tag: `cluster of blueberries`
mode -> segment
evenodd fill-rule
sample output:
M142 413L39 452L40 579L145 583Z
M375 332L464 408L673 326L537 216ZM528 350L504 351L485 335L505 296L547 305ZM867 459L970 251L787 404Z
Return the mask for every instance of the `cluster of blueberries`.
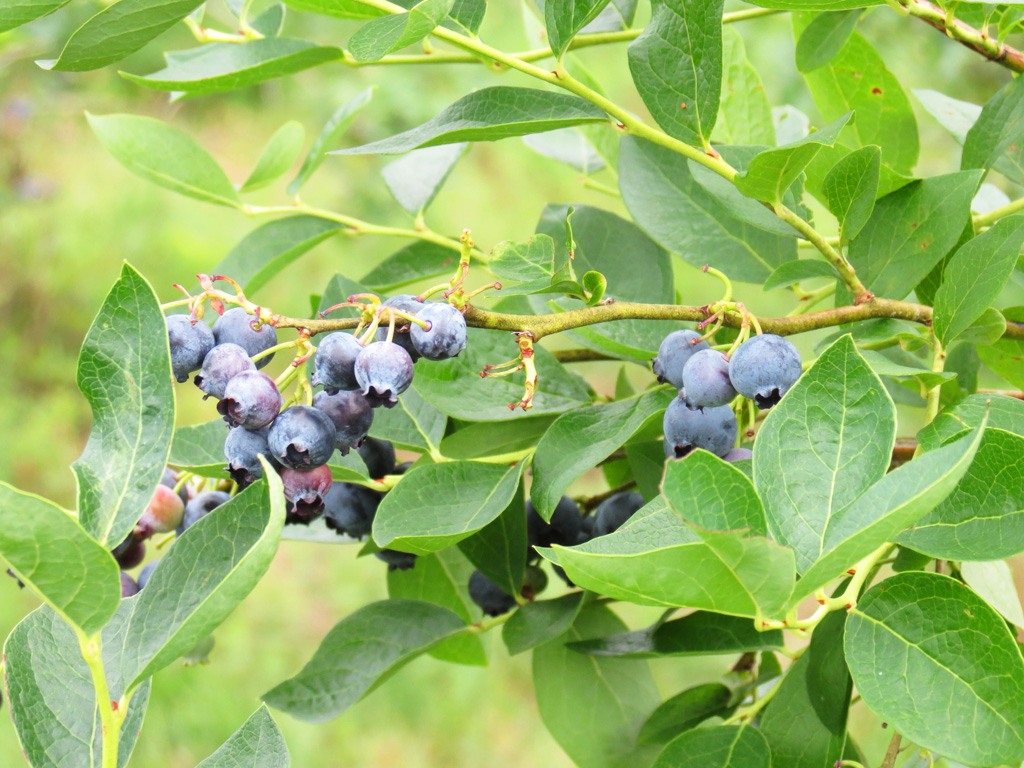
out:
M752 400L760 410L775 406L800 377L802 369L801 358L795 346L783 337L772 334L757 334L739 345L730 357L712 348L694 330L679 330L671 333L662 341L652 367L660 382L669 383L680 391L664 414L665 456L679 459L699 447L732 462L751 457L750 449L734 448L737 434L737 419L730 404L737 394Z

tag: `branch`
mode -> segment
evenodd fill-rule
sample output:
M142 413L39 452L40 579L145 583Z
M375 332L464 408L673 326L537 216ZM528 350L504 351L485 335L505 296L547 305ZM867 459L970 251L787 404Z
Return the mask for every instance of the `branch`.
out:
M945 11L927 0L911 0L902 6L909 14L918 18L969 49L978 53L990 60L1018 73L1024 72L1024 53L1014 48L989 37L987 33L979 30L957 19L948 19Z

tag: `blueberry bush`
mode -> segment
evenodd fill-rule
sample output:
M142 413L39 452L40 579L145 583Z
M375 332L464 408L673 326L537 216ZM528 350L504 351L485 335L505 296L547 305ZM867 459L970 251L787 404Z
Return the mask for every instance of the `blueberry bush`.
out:
M417 655L473 666L487 663L482 633L499 633L509 654L531 653L538 711L555 740L581 768L694 766L698 768L864 768L870 762L847 732L851 706L858 702L894 735L881 765L1020 766L1024 760L1024 661L1016 638L1024 620L1006 559L1024 551L1024 206L1003 192L1024 187L1024 54L1009 44L1024 22L1020 5L896 0L769 0L725 13L723 0L654 0L638 17L637 0L528 0L523 9L532 48L510 54L481 39L486 0L288 0L254 9L252 0L227 0L230 24L198 0L116 0L91 17L42 68L70 73L112 66L181 21L199 46L167 52L163 70L123 77L178 100L218 94L325 65L430 67L442 62L522 77L469 92L420 125L355 146L344 135L354 120L372 120L371 90L339 106L308 149L301 124L284 122L238 184L192 137L167 122L129 114L87 115L98 142L130 172L169 190L263 222L207 273L156 288L125 263L81 346L77 381L93 412L92 434L73 468L79 487L74 511L0 482L0 553L15 578L44 601L4 641L4 698L28 762L35 767L126 766L141 728L154 675L172 663L209 654L215 630L264 576L283 537L377 556L390 596L339 619L290 679L269 682L263 705L201 766L288 766L288 751L269 709L315 723L335 719ZM516 138L623 205L630 218L590 205L549 202L527 242L474 243L470 210L461 235L430 229L427 209L471 143ZM957 171L918 177L919 131L909 96L856 25L867 12L937 28L934 45L966 45L1006 80L981 107L929 90L914 95L963 148ZM400 155L379 168L409 224L390 227L310 204L299 196L309 177L341 160L331 155ZM736 29L780 13L792 17L795 61L822 116L820 124L768 100ZM291 318L260 302L261 288L324 239L403 237L409 244L369 269L352 262L292 285L312 294L309 314ZM662 700L647 661L655 657L732 656L732 672ZM610 94L576 56L578 48L623 45L636 94ZM283 36L285 10L354 21L347 45ZM68 0L0 0L0 33L59 10ZM718 282L712 294L677 292L674 272L696 267ZM177 398L209 399L209 421L176 427ZM631 629L615 612L625 602L664 610L654 625ZM752 311L762 290L789 296L792 312L775 318ZM572 369L581 362L605 365L616 383L608 396ZM302 160L272 206L251 203L250 193L280 182ZM608 490L571 496L594 469Z

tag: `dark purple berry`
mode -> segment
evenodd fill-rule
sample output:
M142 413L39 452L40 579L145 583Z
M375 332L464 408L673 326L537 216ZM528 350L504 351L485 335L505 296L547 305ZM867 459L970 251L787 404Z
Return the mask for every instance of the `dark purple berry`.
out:
M415 565L417 557L416 555L389 549L383 549L373 554L379 559L387 563L388 571L405 570L412 569Z
M734 462L743 460L752 459L752 450L742 447L738 448L732 448L721 457L728 462Z
M432 360L443 360L455 357L465 349L467 340L467 326L463 315L458 309L446 303L429 303L417 312L417 318L430 323L430 329L426 330L415 324L411 324L410 333L413 344L422 357Z
M122 599L136 595L139 590L138 584L136 582L130 575L123 571L120 572L121 590L121 595Z
M195 376L194 383L204 392L206 397L212 396L219 400L223 398L225 389L229 381L242 372L256 370L254 365L245 349L235 344L221 344L216 346L209 352L204 360L200 373Z
M638 492L624 492L613 495L599 504L594 513L593 536L602 536L614 532L619 528L638 510L645 505L643 498Z
M661 383L669 383L677 389L681 389L683 385L683 367L694 353L704 349L709 349L708 342L700 340L701 335L693 330L677 330L666 336L659 347L658 354L652 361L653 372Z
M324 519L327 527L356 539L361 539L370 533L376 512L383 495L357 484L337 482L332 485L324 500Z
M186 382L190 373L200 368L205 357L215 345L214 336L208 325L200 320L193 320L190 314L176 314L166 317L168 331L172 371L178 382Z
M182 523L176 531L179 536L199 520L207 515L216 508L230 500L231 496L225 492L217 491L209 491L196 495L186 506Z
M227 311L215 321L212 329L217 345L229 343L238 345L245 349L249 357L253 357L277 344L277 334L273 326L263 324L258 332L252 326L255 316L248 314L243 307L236 307ZM273 359L274 354L262 358L256 363L256 367L263 368Z
M799 352L793 344L783 337L772 334L756 335L742 343L732 355L729 364L729 372L732 383L738 393L754 401L758 408L767 409L775 405L800 377L802 368Z
M414 363L420 356L411 339L408 321L400 317L395 317L395 332L393 336L393 341L407 351ZM393 307L410 315L416 315L425 304L410 294L399 294L384 301L383 306ZM376 333L376 340L381 341L386 340L390 323L390 318L386 316L381 319L381 324Z
M359 392L342 391L335 394L329 394L325 391L316 394L313 399L313 406L327 414L334 424L336 431L335 447L346 456L351 448L357 446L365 439L373 421L373 409L365 397Z
M325 498L332 485L331 470L326 466L320 466L315 468L303 471L286 468L282 469L280 473L285 497L294 514L307 519L322 514L325 507Z
M160 562L160 558L145 565L139 573L137 581L138 590L140 591L144 589L154 570Z
M263 476L263 469L259 459L259 455L270 456L267 438L270 429L266 427L259 430L253 430L237 427L229 431L224 446L224 455L228 464L227 469L233 481L243 489Z
M273 457L284 466L298 470L308 470L326 464L335 450L336 430L330 417L322 411L311 406L301 405L293 405L280 413L271 426L268 437L268 444Z
M249 369L235 376L225 386L223 397L217 404L217 410L229 425L252 430L259 429L270 424L279 413L283 402L279 391L273 379L261 372Z
M737 422L732 409L727 406L700 409L690 407L681 394L670 403L665 413L663 421L666 455L676 458L683 458L695 449L701 448L722 457L733 447L737 433Z
M331 394L341 391L356 390L359 386L354 373L355 360L363 348L354 335L342 332L335 332L324 337L318 345L314 360L315 370L311 377L311 382L314 386L322 385L325 391Z
M414 368L412 359L406 350L397 344L384 341L370 343L361 351L355 363L355 374L362 393L374 407L380 406L393 407L397 402L398 396L408 388L413 378Z
M545 521L535 509L531 501L526 502L528 543L530 547L549 547L555 544L566 546L575 545L582 528L582 518L578 505L570 497L562 495L551 517L550 523Z
M693 354L684 366L682 375L687 402L694 407L704 408L728 405L736 396L736 391L733 387L729 377L729 361L722 352L710 349L704 349Z
M387 475L395 473L396 467L395 449L390 441L369 437L356 448L366 467L368 476L372 479L379 479Z
M113 556L122 570L129 570L138 566L143 560L145 556L145 545L142 539L133 533L132 533L120 544L112 552Z
M477 570L471 575L468 586L469 596L481 609L485 615L492 616L502 615L515 608L516 604L515 598L502 590L490 580L481 572Z

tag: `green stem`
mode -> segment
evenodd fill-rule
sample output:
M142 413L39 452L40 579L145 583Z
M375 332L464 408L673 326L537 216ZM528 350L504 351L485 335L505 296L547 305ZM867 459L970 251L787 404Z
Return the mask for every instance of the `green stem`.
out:
M973 222L976 228L991 226L994 223L1000 219L1011 215L1024 209L1024 198L1020 198L1009 203L986 214L974 217Z
M588 176L581 176L581 182L584 188L595 190L614 197L621 198L622 196L621 192L616 188L600 183Z
M786 675L784 675L769 691L746 707L739 707L734 714L722 722L721 725L730 725L736 723L746 724L770 702L781 687Z
M802 234L805 239L814 245L839 273L844 282L854 297L855 302L860 303L870 299L872 295L855 274L854 268L832 245L809 224L784 205L778 205L773 208L777 216Z
M933 372L942 373L944 369L945 356L945 350L933 331L931 331L931 339L933 354L931 368ZM941 396L941 382L933 387L928 393L927 400L927 419L929 423L935 419L939 412Z
M90 638L76 628L82 655L91 672L102 729L102 768L117 768L120 730L125 714L123 710L127 705L126 701L122 706L112 701L104 669L100 637L98 633Z
M921 19L944 34L992 61L1015 72L1024 72L1024 53L989 36L984 32L973 27L958 19L953 19L951 14L927 0L910 0L902 6L907 14Z

